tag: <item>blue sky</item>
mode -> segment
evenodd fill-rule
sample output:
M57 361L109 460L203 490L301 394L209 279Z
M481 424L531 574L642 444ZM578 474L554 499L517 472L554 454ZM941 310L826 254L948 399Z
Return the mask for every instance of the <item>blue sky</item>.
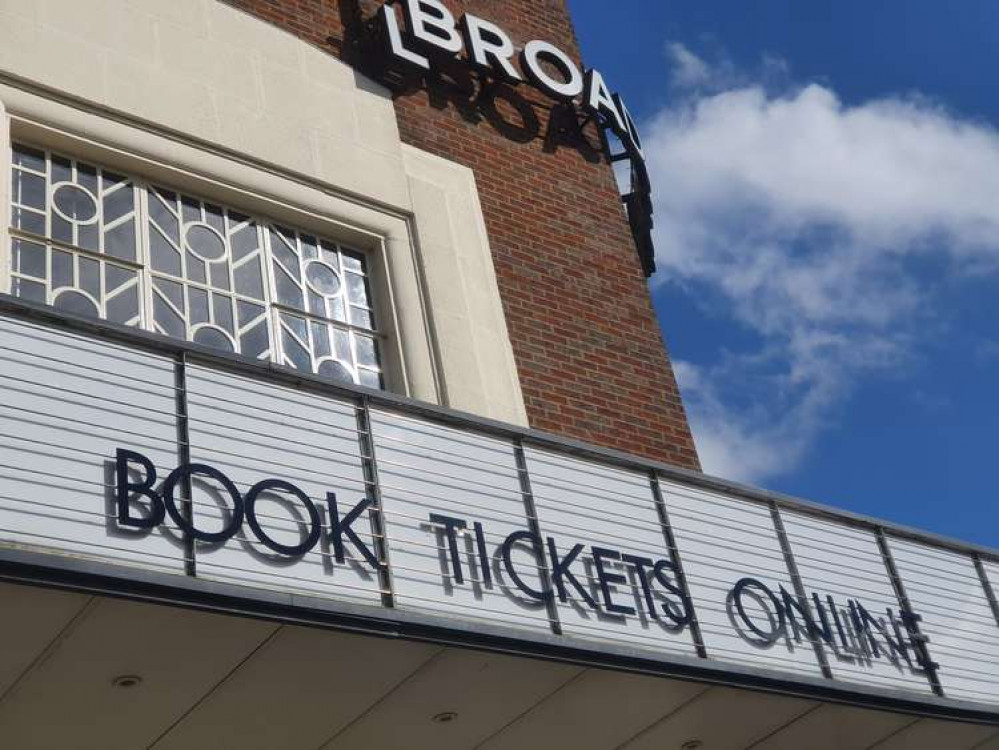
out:
M659 271L651 287L708 472L999 548L999 489L994 479L999 431L999 79L995 62L999 4L988 0L939 1L699 0L569 0L585 56L622 93L642 126L655 182Z

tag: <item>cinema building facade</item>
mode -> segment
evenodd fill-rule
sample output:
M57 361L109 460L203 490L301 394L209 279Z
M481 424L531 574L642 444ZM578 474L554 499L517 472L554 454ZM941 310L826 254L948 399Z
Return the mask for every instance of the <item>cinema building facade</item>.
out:
M468 749L666 750L999 748L999 553L703 476L645 283L654 268L650 190L638 131L612 81L582 64L563 0L398 0L394 3L323 0L50 0L0 3L0 207L0 379L0 745L19 748ZM631 179L622 197L613 172L617 161Z

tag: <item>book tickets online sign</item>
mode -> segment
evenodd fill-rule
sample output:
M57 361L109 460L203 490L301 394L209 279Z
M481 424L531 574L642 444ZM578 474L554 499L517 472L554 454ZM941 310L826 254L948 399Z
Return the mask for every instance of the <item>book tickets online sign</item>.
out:
M695 664L811 685L821 683L990 708L999 702L998 559L986 552L692 475L419 406L291 376L206 354L151 348L150 339L79 331L9 313L0 314L0 371L8 396L0 406L0 551L29 551L54 569L84 562L124 576L138 569L162 582L208 582L250 598L292 593L299 607L347 611L373 620L429 623L469 637L490 634L538 651L553 647L653 664Z

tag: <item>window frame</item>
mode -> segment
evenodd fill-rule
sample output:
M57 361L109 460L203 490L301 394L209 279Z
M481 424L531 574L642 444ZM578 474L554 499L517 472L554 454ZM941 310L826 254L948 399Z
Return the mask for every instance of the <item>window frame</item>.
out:
M44 152L48 160L55 154L127 177L135 190L136 260L122 259L15 228L13 224L13 194L4 195L0 231L4 241L0 254L0 293L13 295L13 242L18 239L63 250L78 256L117 264L139 273L139 323L132 327L145 333L180 340L154 329L152 278L157 275L151 264L149 190L164 189L243 215L256 224L261 240L261 257L270 354L262 358L236 353L239 358L321 378L314 370L308 372L287 364L280 338L281 312L348 331L356 331L375 340L382 384L377 390L411 396L387 256L387 238L329 215L324 215L208 176L170 168L158 162L156 172L167 171L175 173L161 176L144 167L150 163L143 157L56 130L26 124L11 116L0 149L6 190L13 190L13 144ZM373 322L371 329L332 319L321 319L307 309L298 309L278 302L269 233L272 227L290 230L297 236L308 235L336 246L338 250L363 256ZM209 288L192 279L182 281L169 277L173 282ZM235 300L241 296L234 290L220 292ZM355 338L351 336L353 361L357 361ZM350 386L374 388L352 381ZM46 302L57 315L61 310ZM184 341L198 346L189 336ZM45 183L51 194L50 178ZM342 283L347 283L341 267ZM249 198L244 204L239 197Z

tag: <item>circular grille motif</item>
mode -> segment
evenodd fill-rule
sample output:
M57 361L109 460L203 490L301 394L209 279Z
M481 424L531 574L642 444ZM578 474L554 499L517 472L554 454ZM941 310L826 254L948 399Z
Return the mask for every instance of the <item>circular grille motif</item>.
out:
M340 292L342 287L339 275L333 268L321 262L313 261L306 267L306 280L311 289L322 296L329 297L337 296Z
M196 331L193 337L195 343L230 352L234 352L234 347L232 342L228 335L220 329L212 326L203 326Z
M56 308L80 315L92 317L100 317L100 311L96 303L88 296L80 292L73 290L65 290L59 292L53 303Z
M354 378L350 372L345 366L338 362L333 360L326 360L321 363L318 368L318 374L322 377L345 383L355 383Z
M226 245L224 239L213 227L203 223L192 223L185 229L185 241L189 250L201 259L210 262L216 262L226 257Z
M59 184L54 190L52 200L53 204L58 213L71 222L79 224L85 224L95 222L98 216L98 209L96 200L87 191L80 187L69 183Z

